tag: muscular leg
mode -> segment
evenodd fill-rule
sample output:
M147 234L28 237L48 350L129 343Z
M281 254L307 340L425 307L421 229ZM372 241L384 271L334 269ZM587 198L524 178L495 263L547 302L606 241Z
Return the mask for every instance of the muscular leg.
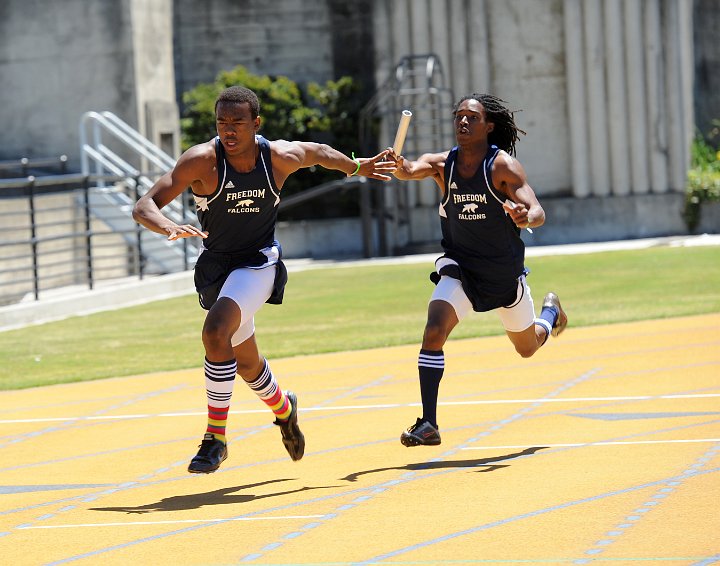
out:
M531 326L520 332L506 331L517 352L524 358L529 358L546 342L551 332L555 335L561 334L567 324L567 316L561 307L559 299L555 293L550 292L545 296L540 314ZM530 299L529 289L525 299Z
M518 354L525 358L531 357L545 342L547 338L547 332L541 325L534 324L525 330L520 332L514 332L506 331L507 335L513 344Z
M418 360L418 366L423 412L422 419L428 421L437 429L437 403L440 382L444 372L444 358L443 347L452 330L459 322L454 309L449 303L443 300L432 300L428 307L428 316L424 332L422 346Z
M245 381L249 383L255 380L262 370L265 362L264 358L260 355L254 333L252 336L240 344L233 347L233 351L237 364L237 372Z
M559 298L553 293L548 293L544 298L540 314L536 317L531 292L523 274L518 280L518 301L510 307L497 309L507 335L518 353L524 358L528 358L534 355L540 347L544 345L553 329L557 328L557 333L560 333L567 323L567 318L560 305ZM524 328L524 330L514 331L519 328Z
M241 311L235 302L227 298L220 298L209 311L204 324L202 336L206 352L204 365L207 396L208 400L208 424L207 433L213 434L216 439L226 443L225 433L229 408L233 391L237 365L231 344L232 335L240 324L241 316Z
M221 297L211 308L206 317L202 332L202 339L206 354L206 358L211 361L223 361L233 359L234 355L231 343L231 337L240 325L241 319L241 310L235 301L226 297Z
M427 319L423 337L422 345L418 358L418 368L422 405L422 417L413 425L401 434L400 440L402 444L408 447L422 445L437 445L441 443L437 422L437 404L440 382L444 372L444 354L442 349L453 328L460 322L453 306L445 300L435 299L429 303Z
M453 306L448 302L441 300L434 300L429 303L427 319L423 337L422 348L425 349L438 351L442 349L451 332L459 322Z
M215 471L227 457L227 439L225 435L228 415L234 384L237 365L231 344L231 337L240 324L241 312L236 303L228 298L220 298L208 313L203 327L202 338L205 349L204 369L208 409L208 422L206 432L197 454L191 461L187 471L194 473L209 473Z
M254 334L233 348L237 364L237 371L251 389L273 412L276 418L274 423L281 428L282 440L285 447L294 461L300 460L304 455L305 441L304 436L297 423L297 396L290 391L283 391L277 382L266 359L260 355Z
M287 395L279 386L272 372L266 359L260 355L254 334L233 348L237 365L237 372L251 389L273 412L278 419L287 421L292 410L291 403Z

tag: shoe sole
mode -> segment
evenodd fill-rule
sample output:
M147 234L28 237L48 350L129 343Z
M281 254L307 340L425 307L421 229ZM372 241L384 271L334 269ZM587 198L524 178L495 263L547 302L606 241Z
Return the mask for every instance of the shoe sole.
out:
M426 442L421 440L414 436L403 433L400 438L400 443L407 447L412 447L422 445L435 446L441 444L441 439L436 440L438 441Z
M560 306L559 309L559 313L556 325L552 330L551 333L553 337L556 337L562 333L565 329L567 325L568 321L567 316Z

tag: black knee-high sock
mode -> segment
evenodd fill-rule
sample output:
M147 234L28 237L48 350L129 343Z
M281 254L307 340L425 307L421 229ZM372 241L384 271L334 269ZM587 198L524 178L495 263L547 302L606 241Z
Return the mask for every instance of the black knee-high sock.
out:
M437 351L421 349L418 359L418 365L422 404L423 406L423 418L432 424L437 427L437 404L440 382L442 378L444 370L444 354L442 350Z

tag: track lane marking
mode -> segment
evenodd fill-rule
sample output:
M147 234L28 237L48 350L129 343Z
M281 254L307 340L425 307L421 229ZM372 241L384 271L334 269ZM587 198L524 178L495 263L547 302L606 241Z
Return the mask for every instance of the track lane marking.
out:
M122 526L136 526L191 523L216 523L234 521L256 521L279 520L303 520L326 517L322 515L293 515L274 517L262 517L258 516L250 517L241 517L210 519L165 520L163 521L144 521L122 522L100 523L69 524L61 525L20 525L15 528L19 530L42 529L79 528Z
M510 404L561 403L613 401L633 401L708 398L720 398L720 393L708 393L706 394L684 394L590 397L557 398L513 399L460 401L451 401L439 402L438 406L460 406ZM8 419L0 420L0 424L21 424L66 421L92 421L115 420L127 420L149 418L169 418L207 416L206 411L193 412L149 414L81 416L69 417L51 417L28 419ZM300 408L301 413L324 411L336 411L403 408L408 407L420 407L422 403L396 403L392 404L354 405ZM245 410L229 411L229 414L239 415L248 414L267 414L267 409L249 409Z
M608 446L617 445L661 444L674 443L709 443L720 442L720 438L708 438L706 439L684 439L662 440L619 441L604 441L580 443L541 443L535 442L523 445L487 446L474 446L461 448L461 450L478 450L501 449L521 449L530 446L540 446L549 448L560 447Z

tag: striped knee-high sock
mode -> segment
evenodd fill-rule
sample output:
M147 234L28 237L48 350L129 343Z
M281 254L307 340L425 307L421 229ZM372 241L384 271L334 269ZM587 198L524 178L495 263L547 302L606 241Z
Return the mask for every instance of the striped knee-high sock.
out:
M263 368L259 375L251 382L247 382L249 386L265 404L269 406L278 419L283 420L289 418L292 408L286 395L278 385L266 359L264 361Z
M208 418L207 433L211 433L220 441L227 443L225 434L229 408L232 395L237 366L236 359L220 362L211 362L206 357L204 366L206 382L206 389L208 401Z
M421 349L419 354L418 361L419 376L423 411L423 419L429 421L432 425L437 427L437 404L440 382L442 378L444 370L444 354L442 350L436 351Z
M546 331L546 335L543 341L543 346L551 334L552 330L559 315L557 310L553 307L543 307L539 316L535 318L534 324L541 327Z

